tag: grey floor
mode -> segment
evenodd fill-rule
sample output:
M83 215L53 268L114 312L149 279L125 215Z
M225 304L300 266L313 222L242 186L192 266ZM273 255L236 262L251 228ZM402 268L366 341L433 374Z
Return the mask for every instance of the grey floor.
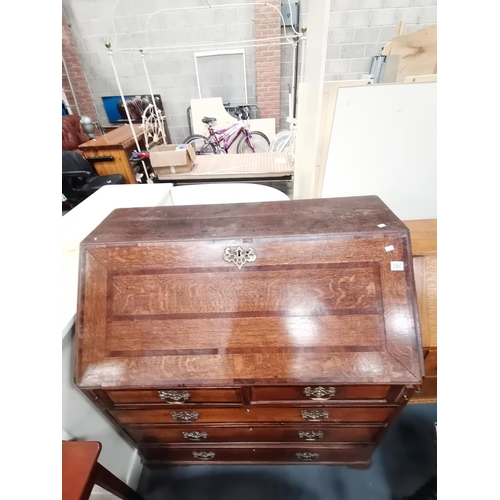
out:
M389 500L398 499L411 494L437 474L436 455L436 435L434 424L437 420L437 409L435 404L408 405L386 435L372 457L372 466L366 470L355 470L344 467L311 466L208 466L169 467L160 469L143 469L138 490L147 500L317 500Z

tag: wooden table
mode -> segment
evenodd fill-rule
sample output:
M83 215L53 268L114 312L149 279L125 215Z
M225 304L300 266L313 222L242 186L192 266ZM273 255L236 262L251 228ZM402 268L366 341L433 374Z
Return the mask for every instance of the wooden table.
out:
M242 181L261 181L280 180L291 181L293 177L293 168L290 154L281 153L234 154L210 155L200 155L196 157L197 161L192 171L184 173L171 174L169 168L154 168L155 172L158 176L158 180L171 182L175 184L199 182Z
M145 500L141 496L97 462L102 446L100 442L75 442L71 441L62 443L62 500L86 500L89 498L93 488L96 484L101 487L120 498L124 500Z
M420 322L425 370L425 374L419 394L415 393L410 402L415 403L437 403L437 397L437 219L403 221L410 230L412 247L414 271Z
M98 175L123 174L126 184L135 184L136 182L133 166L129 160L133 151L137 149L130 125L126 124L104 135L88 141L79 146L85 157L108 156L114 156L114 162L98 162L94 164ZM144 132L141 124L134 124L134 129L141 149L144 149Z

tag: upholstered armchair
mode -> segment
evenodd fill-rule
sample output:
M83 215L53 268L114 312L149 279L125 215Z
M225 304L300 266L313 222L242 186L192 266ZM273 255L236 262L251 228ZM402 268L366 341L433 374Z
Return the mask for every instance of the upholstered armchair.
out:
M85 132L80 122L81 117L77 115L64 115L62 118L62 151L74 151L82 155L78 148L79 145L89 140L89 138Z

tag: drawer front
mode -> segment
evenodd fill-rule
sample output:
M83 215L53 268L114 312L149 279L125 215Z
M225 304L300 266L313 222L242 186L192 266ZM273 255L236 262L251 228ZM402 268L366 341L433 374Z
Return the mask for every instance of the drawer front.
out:
M156 462L206 464L225 462L248 463L256 462L265 463L341 463L366 462L370 457L373 451L373 446L351 446L331 448L307 447L301 446L285 447L221 447L201 445L199 447L179 448L173 448L156 446L152 447L139 447L147 461Z
M241 403L241 392L239 388L221 389L193 389L164 388L156 390L114 390L105 392L115 405L146 404L175 404L179 405L192 403L196 404L205 403Z
M206 443L229 442L295 442L299 443L310 442L373 442L380 431L384 427L376 426L369 427L357 426L318 427L305 425L301 426L264 426L254 427L246 426L222 427L194 426L188 429L184 425L172 427L128 426L125 431L138 443Z
M313 402L334 402L337 400L380 400L386 403L391 386L383 385L337 386L333 384L325 384L321 385L293 386L280 386L252 387L251 391L252 397L252 402L261 402L296 401L305 402L309 401Z
M183 424L188 425L208 423L295 422L307 423L322 422L334 423L351 422L384 423L393 411L394 407L359 407L349 408L343 407L321 408L271 408L267 407L249 408L219 408L189 407L189 409L180 410L166 409L134 409L110 410L109 412L121 425L140 424Z

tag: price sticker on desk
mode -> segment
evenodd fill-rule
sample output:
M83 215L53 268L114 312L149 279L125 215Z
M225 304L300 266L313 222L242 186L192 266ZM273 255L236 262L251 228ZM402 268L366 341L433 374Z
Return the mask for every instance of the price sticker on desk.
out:
M404 271L404 262L402 261L391 261L390 263L391 271Z

